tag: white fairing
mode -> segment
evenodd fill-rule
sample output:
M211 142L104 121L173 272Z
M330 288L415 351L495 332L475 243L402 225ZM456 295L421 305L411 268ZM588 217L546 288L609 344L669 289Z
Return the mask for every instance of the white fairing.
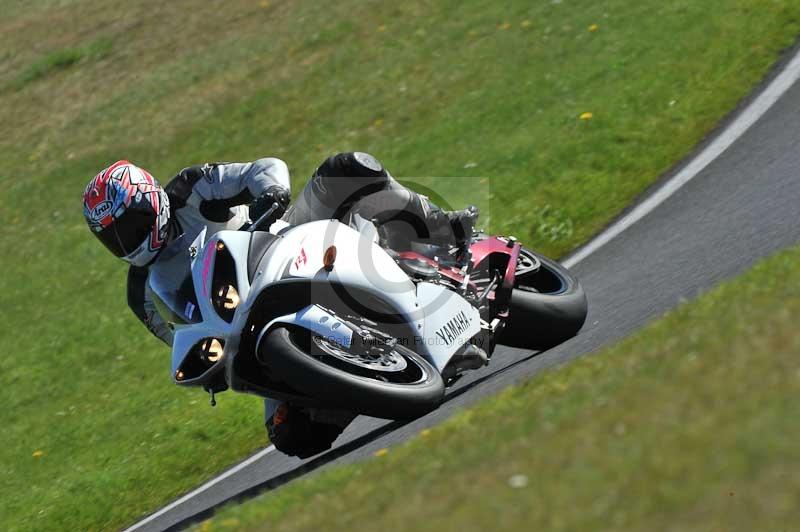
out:
M417 288L417 296L420 307L424 310L423 333L420 342L424 342L429 356L436 367L441 371L446 365L454 353L480 331L480 315L478 310L457 294L439 285L428 283L418 283Z
M309 330L322 337L336 342L344 347L350 347L352 340L353 331L349 327L339 320L333 315L316 305L310 305L300 311L274 319L263 328L257 340L256 345L259 346L265 334L274 326L278 324L292 324L297 325Z
M245 302L251 292L247 272L247 257L250 240L250 233L235 231L218 231L204 246L205 231L202 231L190 246L191 252L196 254L191 263L192 278L200 312L203 318L200 323L175 326L172 356L172 374L174 379L178 368L193 346L203 339L211 337L225 339L223 360L229 352L233 352L237 349L242 326L247 317L237 312L232 323L228 323L217 314L213 307L210 294L218 242L222 242L234 259L236 270L236 278L240 299Z
M413 283L391 256L374 242L371 235L365 236L347 226L331 219L282 229L278 240L272 244L258 265L251 286L248 279L248 252L251 234L246 232L219 231L203 246L205 233L201 233L191 246L197 251L192 263L192 275L202 322L176 326L172 368L174 377L187 354L202 339L212 337L224 339L223 362L238 351L240 336L257 295L274 283L293 278L304 278L336 283L344 287L358 288L359 297L367 299L358 302L368 306L373 296L386 303L409 324L409 337L400 339L404 344L428 359L441 371L450 359L469 339L480 331L479 312L456 293L433 283ZM210 294L218 242L222 242L235 260L238 290L241 301L230 324L224 321L213 308ZM330 338L346 346L350 344L353 331L325 309L313 304L297 312L276 318L263 329L261 334L277 323L293 324ZM323 257L331 246L336 246L336 259L330 272L324 268ZM189 380L180 384L193 384Z
M311 278L337 282L383 294L391 299L398 298L402 308L414 309L414 285L407 276L384 250L349 227L336 221L327 220L308 223L285 231L280 241L272 247L262 261L253 287L258 293L267 285L284 278ZM323 255L331 245L337 248L337 257L332 272L323 270Z

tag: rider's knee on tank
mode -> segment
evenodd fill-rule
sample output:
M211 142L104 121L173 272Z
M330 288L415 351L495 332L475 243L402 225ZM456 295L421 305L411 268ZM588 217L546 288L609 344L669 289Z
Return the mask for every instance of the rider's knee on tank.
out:
M327 158L317 169L314 173L311 180L313 193L322 203L335 208L345 208L364 196L387 189L393 180L380 162L374 156L361 152L342 152Z
M386 178L390 176L378 159L371 155L363 152L341 152L327 158L315 171L314 176L320 176L350 178Z

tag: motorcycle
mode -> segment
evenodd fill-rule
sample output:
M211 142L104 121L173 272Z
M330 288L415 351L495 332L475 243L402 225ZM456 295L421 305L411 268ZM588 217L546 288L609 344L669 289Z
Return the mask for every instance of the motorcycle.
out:
M201 386L212 395L228 389L312 407L336 408L376 417L392 419L413 418L439 407L447 388L465 373L488 364L497 342L542 351L579 333L587 313L587 300L579 281L560 264L522 246L515 238L474 233L469 246L459 251L423 243L401 252L393 252L380 228L356 216L347 224L328 219L291 227L277 219L281 208L276 204L246 230L217 232L207 239L205 229L190 244L182 237L171 243L150 273L148 288L160 314L174 329L171 377L180 386Z

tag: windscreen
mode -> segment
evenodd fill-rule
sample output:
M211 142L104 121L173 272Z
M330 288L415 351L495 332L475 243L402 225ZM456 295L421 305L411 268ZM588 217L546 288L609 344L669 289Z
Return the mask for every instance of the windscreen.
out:
M194 288L191 273L191 266L192 256L190 250L191 243L184 235L171 242L150 270L148 285L149 290L158 312L165 321L172 324L184 324L201 322L202 318Z

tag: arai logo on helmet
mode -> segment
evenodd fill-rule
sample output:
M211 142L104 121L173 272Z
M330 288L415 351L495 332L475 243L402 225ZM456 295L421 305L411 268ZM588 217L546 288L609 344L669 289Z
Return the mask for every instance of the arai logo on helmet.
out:
M92 210L90 214L92 220L96 222L100 221L104 218L110 213L112 206L112 202L108 200L104 200L96 206Z

